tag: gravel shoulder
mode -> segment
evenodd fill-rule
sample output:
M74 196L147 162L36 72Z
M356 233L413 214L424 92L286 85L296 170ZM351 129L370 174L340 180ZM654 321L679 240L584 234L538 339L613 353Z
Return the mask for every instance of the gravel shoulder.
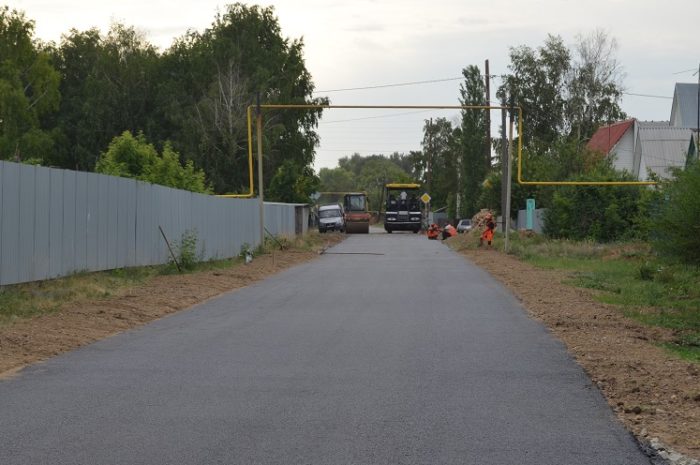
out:
M657 345L659 341L671 340L672 335L669 330L647 326L625 317L619 308L597 302L593 297L593 291L569 286L561 282L568 277L566 273L537 268L496 250L462 250L462 255L490 273L512 291L531 315L545 324L554 335L564 342L570 352L598 386L617 415L630 431L644 444L656 444L658 440L675 450L695 459L700 459L700 367L696 364L678 359Z

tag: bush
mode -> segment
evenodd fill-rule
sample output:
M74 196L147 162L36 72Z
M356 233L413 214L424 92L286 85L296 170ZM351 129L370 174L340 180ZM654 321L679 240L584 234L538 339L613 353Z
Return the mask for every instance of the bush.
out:
M658 220L652 225L651 236L655 250L685 262L700 265L700 163L695 162L690 164L686 170L677 172L674 180L666 182L663 187L663 200L660 205Z
M155 147L147 142L142 132L135 137L128 130L121 135L114 138L111 142L107 150L96 164L96 172L109 175L133 178L152 183L180 189L203 193L211 193L210 189L206 182L204 172L195 168L192 161L188 161L183 165L180 161L178 153L173 150L169 142L165 144L162 154L158 153Z
M635 236L635 222L639 208L639 201L642 187L634 186L564 186L554 194L550 207L545 214L544 232L550 237L583 240L587 239L599 242L609 242ZM583 176L574 178L571 180L620 181L634 180L629 175L616 172L610 168L603 166Z
M188 230L183 233L179 242L176 246L178 261L182 270L192 270L197 263L201 261L201 257L197 253L197 242L198 242L196 230Z

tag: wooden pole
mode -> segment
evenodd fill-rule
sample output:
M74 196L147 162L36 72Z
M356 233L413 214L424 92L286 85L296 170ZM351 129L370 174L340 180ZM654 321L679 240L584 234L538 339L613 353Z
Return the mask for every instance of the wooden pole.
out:
M262 114L260 104L260 95L258 92L257 99L256 117L257 121L256 127L257 131L257 158L258 162L259 210L260 223L259 227L260 231L260 245L264 246L265 237L264 208L263 165L262 138Z
M507 128L506 109L502 109L501 122L501 154L500 156L502 172L501 181L501 201L500 206L503 220L501 224L501 230L504 234L506 230L504 213L507 200L507 188L506 188L508 177L508 173L506 169L508 162L508 143L506 134ZM504 97L502 104L505 107L505 99Z
M485 138L486 136L485 145L485 173L488 173L488 171L491 166L491 125L490 110L486 109L485 112ZM489 62L488 58L485 62L485 106L490 106L490 81Z
M505 212L503 214L505 226L505 252L508 253L509 249L510 221L511 197L511 181L512 175L511 171L512 161L512 154L513 150L512 148L514 120L513 109L510 112L508 153L507 162L507 199Z

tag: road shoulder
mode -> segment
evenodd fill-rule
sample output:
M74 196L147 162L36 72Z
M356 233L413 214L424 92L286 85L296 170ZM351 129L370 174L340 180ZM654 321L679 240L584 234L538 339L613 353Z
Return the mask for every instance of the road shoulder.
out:
M57 311L29 318L21 318L0 326L0 380L17 376L24 367L133 328L137 327L226 293L245 287L291 267L317 258L320 251L343 240L346 236L338 234L328 234L316 245L308 250L289 249L257 256L250 264L184 274L159 275L142 283L123 288L108 298L75 301L64 305Z
M513 292L531 316L545 324L554 335L564 342L569 351L597 385L618 417L643 445L658 445L659 441L694 459L700 459L700 371L696 364L678 359L650 341L657 341L672 337L664 329L649 327L625 317L620 309L595 301L589 290L577 288L561 283L565 276L554 271L539 269L516 258L494 250L463 250L459 252L473 263L487 271Z

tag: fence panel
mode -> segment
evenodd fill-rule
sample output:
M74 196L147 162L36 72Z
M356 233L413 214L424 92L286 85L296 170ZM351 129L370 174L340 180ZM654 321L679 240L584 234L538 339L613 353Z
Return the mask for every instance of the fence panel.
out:
M100 188L99 184L100 176L93 173L87 173L86 214L86 252L87 256L86 269L91 270L95 270L100 269L100 228L100 215L98 214L100 205Z
M19 266L16 264L19 259L19 254L18 245L20 237L19 223L20 219L20 206L19 202L20 194L20 172L19 165L15 164L8 165L10 166L5 166L2 172L2 206L3 220L0 229L2 236L0 255L3 261L0 271L0 276L4 282L10 284L15 283L20 281L19 274Z
M35 215L33 237L33 250L32 254L33 272L31 280L40 280L50 276L50 231L51 181L51 171L36 168L35 173Z
M18 229L19 233L18 254L18 268L17 273L18 282L24 282L32 280L34 263L33 262L35 209L35 174L36 170L34 166L20 166L19 173L19 188L18 192L19 196L19 218Z
M178 243L186 231L196 231L199 253L206 259L236 257L244 243L255 248L259 243L259 207L257 199L225 199L154 185L139 181L97 174L32 166L0 161L0 285L64 276L81 270L96 271L128 266L156 265L167 262L170 257L158 227L160 225L173 245ZM291 235L295 233L295 204L265 203L266 227L271 234Z
M63 172L63 212L62 259L61 274L74 272L76 270L75 265L75 234L76 212L76 172L65 170Z
M86 172L76 172L75 210L75 270L80 271L87 270L87 235L88 231L87 224L87 219L88 177Z
M57 277L64 273L62 258L63 232L63 174L62 170L51 170L50 175L50 193L49 226L49 277Z

